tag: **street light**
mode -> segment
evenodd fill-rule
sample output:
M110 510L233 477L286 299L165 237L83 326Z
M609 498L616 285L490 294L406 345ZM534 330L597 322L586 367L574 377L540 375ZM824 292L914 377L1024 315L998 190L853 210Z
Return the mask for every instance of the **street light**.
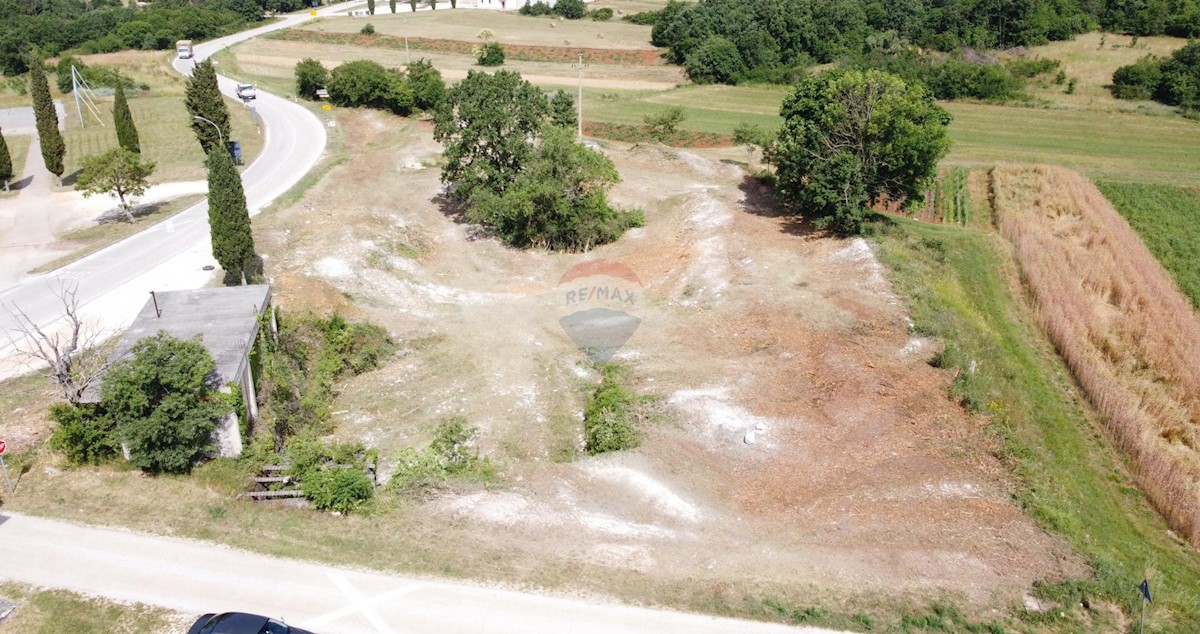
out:
M217 124L210 120L202 116L194 115L192 119L200 120L208 123L214 127L218 133L221 144L224 145L223 135L220 128Z

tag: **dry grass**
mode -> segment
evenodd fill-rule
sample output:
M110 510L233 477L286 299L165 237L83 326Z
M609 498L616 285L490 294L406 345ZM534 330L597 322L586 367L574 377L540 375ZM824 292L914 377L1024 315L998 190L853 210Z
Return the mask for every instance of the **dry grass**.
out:
M1116 100L1109 91L1113 72L1121 66L1130 64L1147 55L1167 56L1187 43L1187 39L1167 37L1140 37L1134 45L1131 36L1093 32L1080 35L1071 40L1051 43L1029 49L1029 55L1059 60L1067 76L1078 80L1075 92L1069 95L1065 93L1065 85L1056 85L1049 81L1049 77L1037 79L1026 90L1036 96L1061 105L1103 110L1132 110L1144 108L1154 111L1169 111L1170 108L1148 101Z
M1062 167L995 167L992 185L1000 231L1015 246L1023 277L1032 292L1039 320L1087 394L1104 416L1115 442L1131 459L1132 468L1147 496L1177 532L1194 545L1200 545L1200 368L1194 362L1200 358L1200 321L1186 298L1134 232L1090 181Z

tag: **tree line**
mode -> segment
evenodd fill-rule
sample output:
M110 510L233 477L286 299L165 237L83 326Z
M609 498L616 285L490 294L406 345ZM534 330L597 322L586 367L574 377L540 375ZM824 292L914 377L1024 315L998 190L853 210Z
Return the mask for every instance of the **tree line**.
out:
M143 7L131 2L127 7L119 0L54 0L50 2L27 2L20 0L0 0L0 71L9 76L22 74L28 70L27 55L35 47L47 56L54 56L64 51L76 49L85 54L110 52L126 49L162 50L172 48L179 39L208 39L234 32L262 20L264 11L292 11L307 5L300 0L214 0L198 3L182 0L158 0Z
M1004 49L1066 39L1096 28L1141 35L1164 34L1186 37L1200 36L1200 5L1193 0L777 0L746 3L740 0L702 0L693 4L673 0L663 9L646 17L633 16L632 21L653 23L652 42L668 49L667 57L703 81L792 83L807 65L859 58L870 51L870 41L884 33L907 46L933 51L950 52L962 49Z
M1186 111L1194 112L1200 109L1200 43L1192 42L1166 58L1147 56L1133 64L1121 67L1113 74L1112 94L1121 99L1152 99L1170 105L1179 106Z

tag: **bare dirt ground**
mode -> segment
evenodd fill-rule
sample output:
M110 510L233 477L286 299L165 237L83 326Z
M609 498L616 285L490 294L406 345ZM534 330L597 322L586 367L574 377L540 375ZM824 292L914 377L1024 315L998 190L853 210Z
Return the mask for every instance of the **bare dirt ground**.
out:
M353 380L336 402L337 436L380 446L385 457L404 445L422 445L437 421L460 412L482 430L481 449L502 467L503 487L442 496L413 508L416 523L471 531L526 571L577 562L637 575L649 583L732 583L734 588L813 584L843 592L881 592L890 596L932 591L961 596L978 606L1006 607L1036 580L1087 572L1063 541L1038 530L1010 501L1010 486L977 424L945 396L950 375L929 366L930 344L912 337L902 304L890 288L868 242L825 237L776 214L771 200L740 168L694 154L653 147L608 147L624 179L612 194L618 204L645 208L648 225L586 255L513 251L459 220L440 202L436 146L428 125L372 112L344 111L337 127L352 155L293 207L255 219L257 242L267 252L279 303L287 310L337 310L384 324L403 344L403 351L386 367ZM616 359L632 368L636 391L659 398L640 449L616 455L554 462L581 440L581 410L597 373L557 323L571 311L558 280L574 266L597 258L619 263L636 273L641 285L628 311L643 321Z

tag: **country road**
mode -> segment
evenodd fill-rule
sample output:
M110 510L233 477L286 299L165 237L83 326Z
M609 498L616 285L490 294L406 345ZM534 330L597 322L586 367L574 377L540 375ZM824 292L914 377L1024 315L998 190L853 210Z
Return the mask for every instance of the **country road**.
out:
M675 632L693 634L845 634L830 630L787 626L538 595L456 583L353 570L265 556L218 545L107 528L97 528L15 514L0 515L0 580L57 588L124 601L135 601L188 613L247 611L283 618L289 623L324 634L544 634L658 634Z
M7 308L19 307L43 328L52 327L62 318L62 306L56 294L63 284L75 286L84 317L104 330L113 331L128 324L146 300L150 291L181 290L204 286L214 275L202 267L215 264L210 249L206 202L201 202L172 218L52 273L29 277L14 286L0 290L0 379L23 372L7 335L12 334L17 324ZM260 92L254 106L266 137L262 152L241 175L252 215L300 181L320 159L326 144L326 130L320 119L306 108L287 99ZM308 13L284 17L265 26L197 45L194 56L200 61L223 48L271 31L295 26L312 18ZM175 59L173 65L177 71L189 75L193 61ZM219 81L222 92L233 97L235 82L222 76ZM343 10L350 2L319 9L319 16ZM191 134L186 121L180 121L180 134Z

